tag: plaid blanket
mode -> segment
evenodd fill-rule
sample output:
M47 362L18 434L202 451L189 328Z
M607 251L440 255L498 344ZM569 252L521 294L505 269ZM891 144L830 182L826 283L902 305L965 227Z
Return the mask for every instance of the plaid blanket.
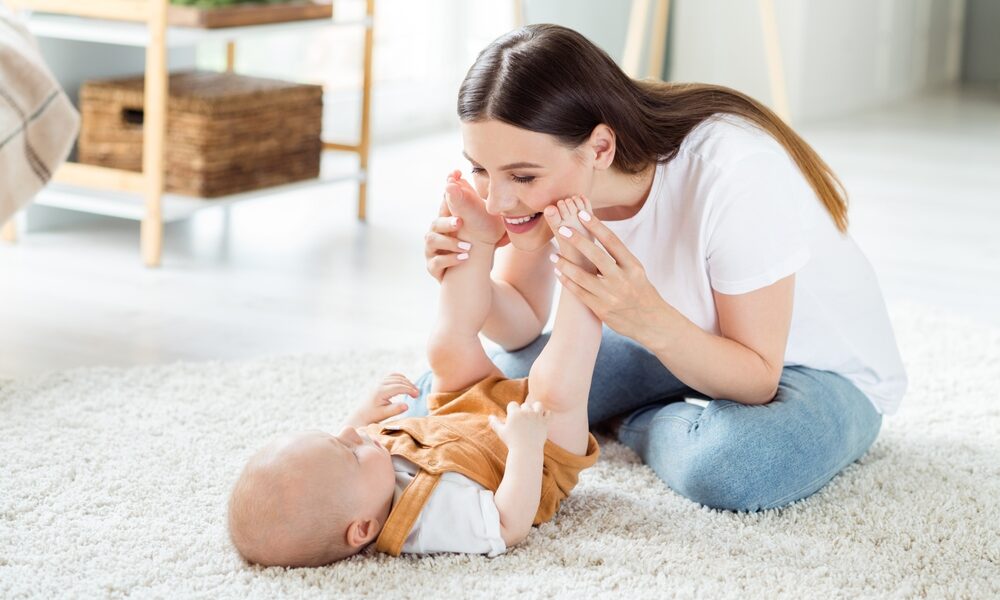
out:
M31 199L50 179L54 170L67 156L78 132L79 115L44 63L37 46L30 34L15 18L13 14L0 3L0 225Z

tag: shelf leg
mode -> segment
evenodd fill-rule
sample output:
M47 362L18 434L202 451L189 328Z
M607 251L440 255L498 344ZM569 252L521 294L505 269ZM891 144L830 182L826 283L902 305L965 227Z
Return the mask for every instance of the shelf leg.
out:
M359 156L360 169L364 175L364 179L359 183L357 212L359 221L366 221L366 215L368 170L370 147L370 122L372 87L372 61L374 34L375 0L366 0L366 14L369 24L366 28L364 46L363 70L364 76L362 98L361 133Z
M771 91L773 110L781 119L790 124L791 118L788 95L784 71L774 3L773 0L758 0L763 37L767 59L767 66Z
M158 267L161 261L163 237L162 198L164 179L164 147L166 128L168 81L166 55L166 24L167 0L151 0L148 26L150 35L149 44L146 49L146 61L144 99L143 166L145 186L145 215L141 225L141 245L143 261L147 267Z
M236 45L234 41L229 41L226 45L226 71L231 73L234 72L235 60Z
M663 81L663 69L666 50L666 42L669 20L669 0L656 0L652 32L650 36L649 48L647 58L648 64L647 77Z
M622 61L622 68L628 76L635 78L640 76L639 71L642 59L642 48L648 21L648 14L651 0L631 0L630 15Z
M17 229L15 219L13 215L7 222L0 227L0 238L5 242L12 243L16 243L18 238L17 235Z

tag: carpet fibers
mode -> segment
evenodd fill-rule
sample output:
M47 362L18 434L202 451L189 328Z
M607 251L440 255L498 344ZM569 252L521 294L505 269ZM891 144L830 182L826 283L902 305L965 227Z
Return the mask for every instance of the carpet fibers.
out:
M908 304L894 309L894 321L912 385L899 414L887 419L874 448L815 495L785 508L749 515L703 509L669 490L625 447L602 438L603 454L552 521L533 531L525 543L500 557L445 555L421 558L363 555L327 568L289 570L246 566L229 546L223 520L228 489L247 456L274 434L301 428L334 428L376 378L395 369L416 376L423 362L418 351L272 358L246 362L183 363L146 368L89 368L0 383L0 597L189 597L236 598L380 596L427 598L483 596L579 597L582 593L635 597L863 597L1000 598L1000 331Z

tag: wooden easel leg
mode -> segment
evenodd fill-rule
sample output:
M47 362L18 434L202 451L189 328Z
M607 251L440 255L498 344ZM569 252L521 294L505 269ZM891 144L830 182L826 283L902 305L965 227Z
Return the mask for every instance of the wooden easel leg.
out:
M18 239L15 218L12 216L0 228L0 238L5 242L12 243L16 243Z
M141 244L144 263L149 267L158 267L161 261L163 235L162 198L164 175L164 146L165 142L168 82L165 38L166 32L166 22L167 0L155 0L150 3L149 29L150 39L146 51L144 102L143 172L145 187L145 214L141 227Z
M525 25L524 14L523 0L514 0L513 5L513 12L514 28L519 28Z
M773 110L787 123L791 124L791 118L786 84L777 26L775 9L773 0L759 0L759 4L763 37L766 53L771 91Z
M634 78L639 76L640 65L642 59L643 41L648 20L649 4L650 0L632 0L628 28L626 36L622 62L622 68L627 75Z
M648 53L648 64L647 77L663 80L663 71L669 15L669 0L656 0L656 8L652 25L653 29L650 38Z
M374 34L375 0L366 0L366 15L369 21L365 34L363 65L364 77L362 95L361 136L359 151L359 165L364 177L359 185L357 210L358 220L362 222L366 220L368 169L370 149L370 125L372 78L372 61Z
M234 41L229 41L226 45L226 71L231 73L234 72L235 60L236 45Z

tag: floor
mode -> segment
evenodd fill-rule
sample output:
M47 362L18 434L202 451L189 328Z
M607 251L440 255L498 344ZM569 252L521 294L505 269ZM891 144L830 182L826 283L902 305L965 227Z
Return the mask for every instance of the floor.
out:
M372 157L369 220L364 226L354 219L355 186L346 183L320 194L304 192L207 211L166 228L163 268L152 270L141 267L137 223L100 217L27 235L17 244L0 247L0 377L16 377L87 365L126 365L338 351L347 348L413 347L425 341L436 302L436 284L423 269L422 236L438 205L442 180L451 169L464 168L458 131L448 131L418 139L376 146ZM877 268L888 302L913 301L947 309L985 322L1000 324L1000 112L1000 91L947 90L885 109L798 128L841 176L851 195L852 234Z

